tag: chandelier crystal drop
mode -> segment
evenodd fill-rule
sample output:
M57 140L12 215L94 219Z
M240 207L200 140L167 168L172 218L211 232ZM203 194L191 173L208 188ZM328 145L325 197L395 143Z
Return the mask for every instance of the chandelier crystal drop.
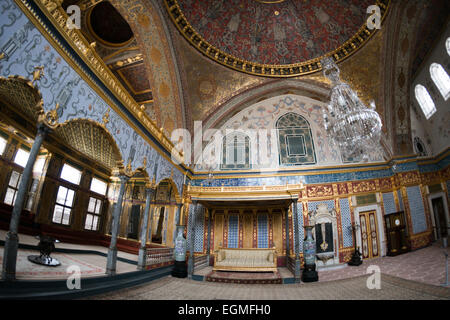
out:
M348 84L340 80L340 71L332 57L327 57L321 60L324 76L328 78L332 83L330 103L323 112L324 124L328 135L332 140L340 149L342 154L349 158L358 159L365 162L369 160L369 153L379 148L380 144L381 131L382 123L379 114L375 111L376 107L374 102L371 102L369 107L366 106Z

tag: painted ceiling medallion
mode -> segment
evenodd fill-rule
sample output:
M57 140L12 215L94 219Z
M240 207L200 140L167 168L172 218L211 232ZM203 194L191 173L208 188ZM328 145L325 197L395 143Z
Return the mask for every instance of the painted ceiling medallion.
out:
M388 10L390 0L354 0L349 2L315 0L303 1L283 0L285 1L242 0L237 7L234 1L224 0L163 0L174 24L187 40L198 50L215 61L230 68L251 74L272 77L289 77L311 73L321 70L320 60L326 56L331 56L338 62L353 54L367 42L377 29L369 29L366 22L368 18L367 8L374 3L379 6L383 20Z

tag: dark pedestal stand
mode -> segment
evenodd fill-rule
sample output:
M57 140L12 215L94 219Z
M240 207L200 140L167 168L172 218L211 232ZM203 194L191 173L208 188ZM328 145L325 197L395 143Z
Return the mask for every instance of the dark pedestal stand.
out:
M363 262L361 256L361 252L360 254L359 249L355 249L355 250L352 256L350 262L349 260L348 265L353 266L358 266L362 264Z
M318 273L316 270L316 266L315 264L313 265L305 265L304 269L302 273L302 282L316 282L319 280L318 277Z
M40 251L40 255L31 255L27 257L29 261L37 264L54 267L61 265L61 264L58 260L51 257L50 255L55 248L54 243L59 241L49 236L36 236L40 241L38 247Z
M179 278L183 278L187 277L187 265L185 261L175 261L174 267L171 273L172 276L175 277Z
M348 265L353 266L358 266L362 264L363 263L362 259L361 254L359 251L359 247L356 246L356 230L359 229L359 224L353 224L353 225L349 227L352 229L354 242L354 246L355 250L352 256L350 262L349 260Z

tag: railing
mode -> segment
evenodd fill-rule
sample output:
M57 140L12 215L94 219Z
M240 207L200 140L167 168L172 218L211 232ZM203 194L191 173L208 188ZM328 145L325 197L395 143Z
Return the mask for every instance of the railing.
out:
M230 192L271 192L290 191L295 192L295 191L303 189L303 184L288 184L282 185L264 186L266 185L260 186L231 186L207 187L202 185L200 186L196 186L188 185L187 191L193 193L207 193Z
M174 262L174 249L172 248L148 248L146 252L146 269L152 269L164 266L173 264Z
M294 276L295 274L295 259L289 256L288 256L286 261L288 270L290 270Z
M209 255L204 255L200 256L194 256L194 270L196 270L200 269L209 265L208 256Z

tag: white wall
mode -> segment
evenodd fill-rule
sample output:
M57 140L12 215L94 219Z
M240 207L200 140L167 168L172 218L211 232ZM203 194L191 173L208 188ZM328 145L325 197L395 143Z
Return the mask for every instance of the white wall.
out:
M412 136L413 142L415 135L419 136L426 145L428 140L430 142L432 150L428 150L429 156L438 154L450 146L450 98L446 102L431 78L429 69L432 63L440 63L450 76L450 57L447 52L445 44L447 38L450 37L450 22L445 26L444 31L420 67L415 77L412 82L411 93L411 122ZM415 97L415 87L418 83L426 87L435 104L437 111L427 121Z

